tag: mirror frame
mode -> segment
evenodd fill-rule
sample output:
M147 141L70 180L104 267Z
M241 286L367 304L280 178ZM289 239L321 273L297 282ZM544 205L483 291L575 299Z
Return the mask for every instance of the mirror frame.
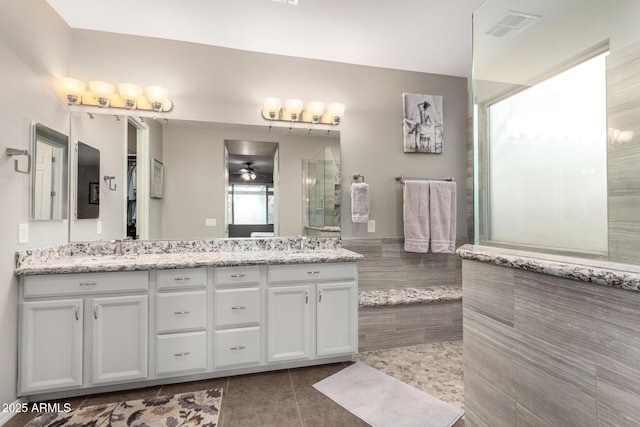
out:
M69 143L69 137L66 135L38 122L31 122L31 129L30 142L32 155L30 181L30 201L29 216L31 221L56 221L67 220L69 216L69 186L71 181L69 175L69 160L70 156ZM38 155L37 148L39 136L42 136L63 150L64 155L61 163L60 170L61 181L58 186L61 198L60 209L61 213L59 218L37 218L35 196L37 167L36 167Z

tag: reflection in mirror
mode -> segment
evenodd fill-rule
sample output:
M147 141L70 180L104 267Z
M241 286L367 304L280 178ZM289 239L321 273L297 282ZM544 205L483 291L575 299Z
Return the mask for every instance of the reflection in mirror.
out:
M77 142L77 182L76 191L76 219L98 218L100 205L100 151L82 142Z
M32 150L34 154L32 169L31 220L59 220L67 218L68 192L68 137L41 124L33 124L32 136Z
M316 236L339 236L340 230L340 172L339 163L334 156L330 147L324 147L312 160L303 160L304 203L305 217L305 235Z
M226 166L228 172L227 221L228 237L273 237L277 228L277 222L278 218L275 214L275 200L278 190L276 184L278 179L274 177L275 165L277 161L278 143L268 142L225 140Z
M302 171L303 160L312 158L328 146L339 166L340 146L339 132L322 130L293 129L263 126L167 119L167 122L147 117L139 124L148 127L147 148L141 151L141 129L128 129L127 119L118 121L113 115L94 114L94 121L81 112L72 112L71 130L74 140L89 141L100 150L102 173L116 176L117 190L104 192L100 208L101 234L96 234L94 223L71 222L70 240L116 239L125 237L131 220L127 207L129 202L128 187L129 155L135 155L137 165L136 208L136 236L145 239L173 240L222 238L230 236L226 226L231 218L228 211L229 178L235 177L225 164L225 143L232 141L250 141L272 147L267 155L271 158L278 157L273 166L273 232L275 236L292 236L305 234ZM152 157L164 164L164 189L162 200L150 196L150 166ZM137 152L127 146L127 141L137 131ZM271 203L267 186L267 207ZM268 216L264 226L271 225ZM248 166L244 163L236 172ZM147 236L140 232L148 228ZM271 231L252 230L258 233ZM143 227L144 220L149 226Z

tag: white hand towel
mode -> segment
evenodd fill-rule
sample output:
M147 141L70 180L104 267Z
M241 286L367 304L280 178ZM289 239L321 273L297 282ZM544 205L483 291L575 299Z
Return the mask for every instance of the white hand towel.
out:
M352 183L351 188L351 205L352 221L355 223L367 223L369 219L370 203L370 198L369 185L366 183Z
M429 210L429 182L425 181L404 181L404 204L403 208L404 228L404 247L405 251L410 252L424 253L428 252L430 235Z
M456 240L456 227L457 221L456 208L457 204L456 199L456 182L434 181L430 181L430 213L429 217L431 237L431 250L435 253L454 253Z

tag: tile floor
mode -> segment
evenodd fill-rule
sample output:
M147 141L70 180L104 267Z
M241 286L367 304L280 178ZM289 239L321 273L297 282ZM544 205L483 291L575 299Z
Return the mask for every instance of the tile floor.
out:
M74 409L86 406L184 392L197 389L223 388L222 408L219 420L219 427L286 427L290 426L301 427L323 426L348 427L367 426L367 424L312 388L312 384L342 369L346 364L333 364L230 377L186 383L152 387L127 391L100 394L60 400L70 403ZM358 354L357 359L453 405L463 408L463 382L462 341L454 341L374 351ZM10 427L22 427L37 414L28 413L15 415L5 426ZM454 427L464 427L464 420L460 420Z

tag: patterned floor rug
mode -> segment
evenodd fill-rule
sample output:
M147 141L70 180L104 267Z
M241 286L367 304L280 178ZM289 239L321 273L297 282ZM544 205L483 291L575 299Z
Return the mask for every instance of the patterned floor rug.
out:
M109 404L90 406L68 412L46 413L40 414L24 427L60 427L64 426L85 427L175 427L185 426L196 427L217 427L222 395L222 390L212 389L178 394Z

